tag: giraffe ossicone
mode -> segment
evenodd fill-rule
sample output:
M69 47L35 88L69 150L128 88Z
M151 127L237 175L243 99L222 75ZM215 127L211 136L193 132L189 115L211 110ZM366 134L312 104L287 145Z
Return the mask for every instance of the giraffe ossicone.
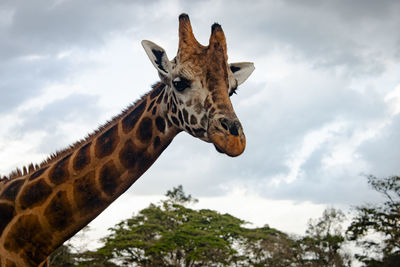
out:
M209 46L203 46L194 37L189 18L185 13L179 16L179 40L178 53L174 59L169 60L164 49L149 41L143 41L142 44L150 60L157 70L161 80L150 92L88 137L57 153L41 164L14 173L11 177L0 180L0 266L45 266L49 255L59 246L90 222L118 197L122 194L149 168L170 143L177 134L184 131L197 138L213 144L217 150L230 156L238 156L244 151L246 142L242 127L231 104L230 97L254 70L253 64L248 62L228 64L226 40L221 26L216 23L212 25Z

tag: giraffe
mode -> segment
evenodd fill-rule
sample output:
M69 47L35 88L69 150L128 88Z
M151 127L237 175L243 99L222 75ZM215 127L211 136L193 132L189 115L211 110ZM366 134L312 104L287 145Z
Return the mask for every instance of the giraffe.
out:
M155 84L152 90L96 131L84 139L53 155L39 165L18 170L0 181L0 266L46 266L50 254L65 241L89 223L130 187L153 163L171 142L178 133L185 132L206 142L212 143L218 151L232 157L240 155L244 151L246 142L242 127L231 104L230 97L254 70L253 63L247 62L228 64L226 41L222 27L216 23L212 25L209 46L203 46L195 39L188 15L183 13L179 17L179 41L177 56L170 62L163 48L147 40L141 41L144 49L159 75L161 81Z

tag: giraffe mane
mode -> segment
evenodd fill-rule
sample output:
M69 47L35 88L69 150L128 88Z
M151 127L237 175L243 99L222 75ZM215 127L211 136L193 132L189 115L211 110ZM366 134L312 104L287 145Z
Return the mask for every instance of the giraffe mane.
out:
M31 163L27 166L23 166L22 168L17 168L10 173L9 175L5 176L0 176L0 191L7 182L20 177L31 174L39 169L44 168L71 153L78 148L91 141L97 137L101 133L105 130L109 128L127 114L136 108L139 104L144 99L152 92L161 90L166 86L162 81L156 83L152 86L152 90L144 95L134 102L122 110L119 114L115 116L110 120L101 125L95 130L82 139L79 140L65 148L57 151L51 154L44 160L39 164L35 164Z

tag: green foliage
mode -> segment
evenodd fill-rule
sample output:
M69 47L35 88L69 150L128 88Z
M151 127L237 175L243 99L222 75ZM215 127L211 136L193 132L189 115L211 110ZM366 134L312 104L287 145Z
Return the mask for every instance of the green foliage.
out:
M242 248L247 256L245 261L242 262L244 266L274 266L278 267L291 266L301 266L301 249L298 242L294 239L290 238L288 235L266 225L264 227L252 229L246 229L243 237Z
M350 266L350 255L339 252L345 239L341 225L345 219L345 215L342 211L332 208L328 208L323 213L322 217L316 220L310 220L306 231L306 235L300 242L304 255L304 262L308 266Z
M209 210L202 210L198 211L187 208L183 205L193 201L192 196L186 196L181 186L167 193L168 199L157 205L152 204L147 208L140 211L137 215L118 224L114 227L109 229L112 233L102 240L105 245L97 251L110 259L115 259L123 264L135 263L144 266L154 265L163 266L186 266L211 265L217 262L226 264L232 260L236 252L231 247L231 243L240 233L240 225L245 222L227 214L223 215Z
M189 194L190 195L185 195L184 191L183 190L183 186L181 185L177 186L179 187L175 187L171 190L168 190L166 194L166 196L170 202L185 205L183 204L193 203L197 203L198 201L198 200L194 198Z
M53 253L50 258L50 266L69 267L75 266L76 262L76 259L74 254L72 251L70 246L66 245L62 245L54 252Z
M400 177L396 176L380 179L373 176L368 176L368 182L374 190L382 194L386 200L383 204L375 205L370 204L357 207L357 215L347 230L347 234L350 240L355 240L359 246L364 247L364 253L360 255L355 255L358 259L368 266L400 266ZM383 237L383 244L375 239L367 238L373 233L380 233Z
M103 239L104 246L93 252L87 252L81 256L88 265L78 265L82 266L109 266L97 264L113 263L122 266L228 266L232 265L247 266L289 266L293 261L293 255L297 256L298 244L285 234L267 226L261 228L249 229L244 227L246 222L228 214L222 214L208 209L196 210L190 209L186 205L197 201L189 195L185 195L182 185L166 193L167 198L158 205L152 204L131 218L123 221L109 229L111 233Z
M76 263L75 266L80 267L117 267L121 265L116 264L102 254L97 252L98 251L83 251L85 252L75 254L76 259ZM53 265L56 266L58 265Z
M246 222L228 214L221 214L210 209L195 210L188 207L198 200L184 193L181 185L167 192L166 199L157 204L151 204L130 218L119 223L109 229L109 235L102 239L103 246L95 251L80 251L68 243L57 250L51 257L52 266L106 267L125 266L272 266L310 266L350 266L351 262L349 254L344 251L343 246L346 240L341 226L345 218L343 212L334 208L326 209L320 218L309 221L305 236L297 239L268 226L257 228L246 228ZM400 180L398 176L382 179L370 176L368 180L373 189L382 194L386 200L383 204L357 207L357 214L347 231L347 239L355 241L364 249L364 253L355 257L368 266L400 266L400 219ZM381 233L384 237L382 244L372 239L364 239L372 233Z

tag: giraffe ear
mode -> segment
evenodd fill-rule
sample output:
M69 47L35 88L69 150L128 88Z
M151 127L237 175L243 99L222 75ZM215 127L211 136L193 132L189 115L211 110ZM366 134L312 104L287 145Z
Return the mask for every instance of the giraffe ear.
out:
M255 68L253 63L249 62L241 62L239 63L233 63L229 64L229 66L232 72L238 83L238 85L242 84L251 74L254 70Z
M152 42L147 40L143 40L141 43L145 50L145 51L149 58L152 63L158 71L161 79L167 80L170 75L170 63L164 49Z

